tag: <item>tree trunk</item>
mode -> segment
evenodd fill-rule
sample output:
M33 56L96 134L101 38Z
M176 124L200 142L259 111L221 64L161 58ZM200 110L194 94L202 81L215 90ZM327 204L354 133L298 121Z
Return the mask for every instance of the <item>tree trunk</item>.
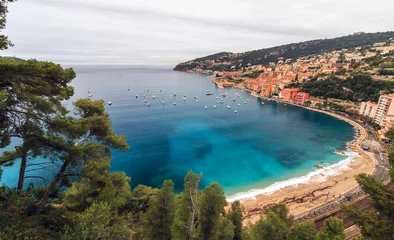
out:
M27 161L27 152L26 150L22 150L21 160L21 164L19 173L18 186L17 188L20 192L23 188L25 176L25 173Z
M47 202L50 195L54 190L57 184L61 179L70 162L69 161L65 161L61 167L57 175L55 176L47 187L42 197L38 203L36 204L36 208L34 213L37 215L41 213L45 206L46 202Z

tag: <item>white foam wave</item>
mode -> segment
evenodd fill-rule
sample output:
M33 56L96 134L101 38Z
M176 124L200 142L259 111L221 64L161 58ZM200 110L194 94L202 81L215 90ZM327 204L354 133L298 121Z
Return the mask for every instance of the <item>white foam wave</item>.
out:
M292 186L296 187L300 184L303 184L311 182L322 182L326 180L330 176L336 176L340 174L344 170L350 169L349 166L354 160L354 159L358 154L354 152L346 152L347 158L339 162L325 167L321 169L317 169L311 172L304 176L292 178L287 180L275 183L265 188L261 189L252 189L246 192L242 192L231 196L226 197L228 202L232 202L237 200L242 201L246 200L253 199L258 195L268 195L286 187Z

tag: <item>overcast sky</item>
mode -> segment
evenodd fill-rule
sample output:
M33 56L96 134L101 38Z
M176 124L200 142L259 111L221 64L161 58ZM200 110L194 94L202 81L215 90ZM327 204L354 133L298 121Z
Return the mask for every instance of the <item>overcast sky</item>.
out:
M306 40L347 35L356 31L374 32L394 30L394 0L230 0L200 0L196 1L182 0L20 0L9 5L8 23L5 32L16 46L8 50L1 54L26 58L34 58L68 64L100 64L171 65L199 57L223 51L240 52Z

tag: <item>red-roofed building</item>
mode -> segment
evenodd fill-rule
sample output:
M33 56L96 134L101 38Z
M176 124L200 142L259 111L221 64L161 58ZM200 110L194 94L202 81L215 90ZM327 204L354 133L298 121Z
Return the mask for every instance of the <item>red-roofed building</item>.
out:
M296 104L304 104L307 99L309 99L309 93L302 92L298 92L295 97L295 99L294 99Z

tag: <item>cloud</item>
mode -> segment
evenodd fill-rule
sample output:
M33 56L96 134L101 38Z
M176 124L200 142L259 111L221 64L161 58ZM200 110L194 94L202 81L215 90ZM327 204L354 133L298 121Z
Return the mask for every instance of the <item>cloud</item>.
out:
M193 1L171 0L110 0L25 0L10 4L6 33L15 44L14 48L3 52L3 55L14 55L24 58L35 58L66 63L137 64L173 64L221 51L239 52L318 38L333 37L349 34L355 31L388 31L394 24L390 9L394 9L394 0L375 0L373 4L365 0L358 1L352 0L343 1L337 0L297 0L264 1L256 0L243 1L237 0L207 0Z

